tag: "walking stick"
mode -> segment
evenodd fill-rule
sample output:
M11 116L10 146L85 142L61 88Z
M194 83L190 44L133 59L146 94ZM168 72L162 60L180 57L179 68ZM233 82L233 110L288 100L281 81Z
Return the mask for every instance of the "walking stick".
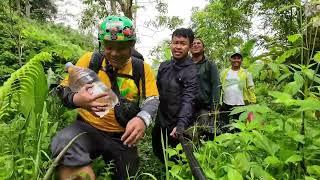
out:
M182 134L178 137L180 144L181 142L184 151L188 160L191 171L196 180L206 180L206 178L202 169L199 163L195 157L192 150L192 144L187 141Z

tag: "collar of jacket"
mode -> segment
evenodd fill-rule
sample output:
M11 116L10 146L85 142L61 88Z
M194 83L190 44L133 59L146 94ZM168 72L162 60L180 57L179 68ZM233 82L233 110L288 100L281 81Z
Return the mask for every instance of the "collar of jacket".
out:
M195 64L202 64L208 60L206 56L204 54L202 60L199 61Z
M187 56L183 59L179 60L174 59L172 56L171 61L171 62L175 68L180 69L187 66L194 64L190 56L189 55Z

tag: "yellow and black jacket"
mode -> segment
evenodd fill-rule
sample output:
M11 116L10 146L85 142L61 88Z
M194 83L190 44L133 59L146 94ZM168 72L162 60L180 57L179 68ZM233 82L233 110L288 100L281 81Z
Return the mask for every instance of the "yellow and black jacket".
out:
M156 113L159 103L158 92L155 79L154 74L151 68L148 64L144 63L145 89L145 94L146 98L142 103L141 111L137 115L142 118L147 126L150 124ZM101 118L94 115L94 113L82 108L78 108L79 114L84 120L96 128L104 131L111 132L123 132L125 127L122 127L116 119L114 109L111 109L108 114ZM122 77L117 77L117 82L119 89L121 97L122 96L129 100L134 100L140 97L138 88L135 83L133 79ZM68 87L68 75L61 83L62 88L60 88L59 94L64 104L68 107L75 107L72 100L75 93L71 91ZM88 68L90 63L91 57L93 53L87 53L82 56L76 64L76 66ZM118 70L118 73L124 74L132 76L133 71L131 57L127 64L123 68ZM102 82L106 84L111 89L111 84L110 79L105 71L101 70L98 72L98 76ZM106 69L106 60L104 59L102 63L102 69ZM140 88L141 90L142 83L140 82Z

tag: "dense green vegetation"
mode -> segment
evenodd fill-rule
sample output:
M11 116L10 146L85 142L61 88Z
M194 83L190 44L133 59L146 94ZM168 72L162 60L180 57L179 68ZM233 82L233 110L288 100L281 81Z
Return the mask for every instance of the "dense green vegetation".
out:
M75 61L86 51L93 49L93 38L71 29L51 23L36 21L32 19L21 17L8 6L5 2L1 2L0 27L0 85L0 120L1 141L0 156L0 179L36 179L42 177L49 166L51 161L49 147L51 139L58 129L62 128L75 118L75 113L68 111L63 107L54 94L53 90L49 88L51 84L56 84L63 71L63 65L68 61Z
M284 2L261 0L238 1L234 0L228 1L218 0L211 1L204 10L195 10L192 18L194 31L205 41L208 56L216 61L221 68L228 65L228 57L237 47L244 56L244 66L253 74L256 86L257 104L235 109L234 113L243 112L239 119L229 127L236 128L241 131L234 134L223 134L215 137L214 141L204 142L195 148L195 154L209 179L320 179L320 81L319 68L320 64L319 17L319 1L313 1L303 4L299 1L288 1ZM95 45L93 37L80 32L48 21L56 11L55 6L48 4L42 7L49 11L43 11L38 2L29 16L22 10L30 1L22 1L19 8L6 2L0 2L0 131L0 179L42 179L52 162L49 148L51 139L56 132L67 125L75 119L76 111L71 111L63 107L52 87L63 75L63 65L68 61L76 61L84 52L93 50ZM150 127L146 136L140 144L139 149L141 156L140 171L134 179L151 179L155 177L163 179L191 179L191 172L184 154L180 153L181 147L166 150L170 156L177 155L181 157L180 164L168 163L171 168L166 173L166 168L159 163L152 153ZM250 18L257 15L263 16L263 22L272 33L260 35L250 33L252 26ZM99 179L108 179L112 165L105 166L100 158L93 163ZM154 50L157 57L153 64L154 70L161 61L171 55L166 42ZM251 123L247 122L246 117L249 112L253 112L255 117ZM258 47L262 53L253 53Z

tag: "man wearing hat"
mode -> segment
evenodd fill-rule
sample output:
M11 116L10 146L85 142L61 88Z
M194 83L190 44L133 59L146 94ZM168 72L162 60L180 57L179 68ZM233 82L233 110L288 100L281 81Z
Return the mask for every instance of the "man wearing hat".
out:
M243 58L240 53L236 53L231 56L230 61L232 66L222 71L220 76L221 80L223 97L222 105L220 109L221 113L221 122L223 126L229 124L230 117L233 119L239 119L239 114L237 114L230 116L230 112L234 107L247 105L256 102L256 97L254 91L254 84L252 76L247 70L241 67L242 62ZM225 131L227 130L222 130Z

